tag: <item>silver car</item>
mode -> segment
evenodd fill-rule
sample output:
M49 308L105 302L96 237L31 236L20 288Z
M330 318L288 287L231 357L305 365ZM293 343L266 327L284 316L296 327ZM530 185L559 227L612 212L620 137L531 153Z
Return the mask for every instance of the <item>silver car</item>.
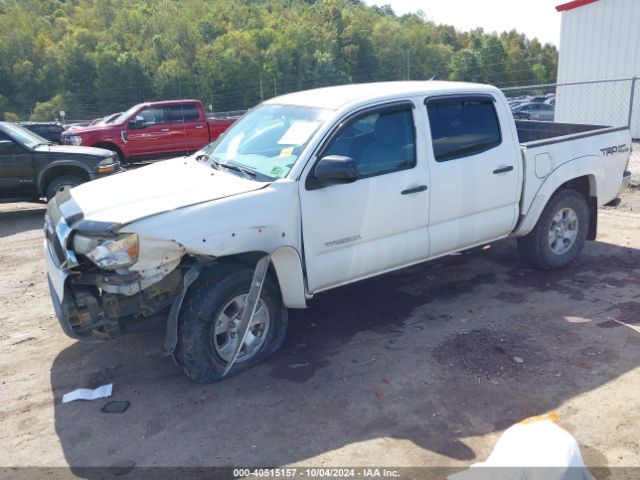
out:
M532 102L516 106L512 110L515 119L546 121L553 121L554 117L554 106L545 103L537 102Z

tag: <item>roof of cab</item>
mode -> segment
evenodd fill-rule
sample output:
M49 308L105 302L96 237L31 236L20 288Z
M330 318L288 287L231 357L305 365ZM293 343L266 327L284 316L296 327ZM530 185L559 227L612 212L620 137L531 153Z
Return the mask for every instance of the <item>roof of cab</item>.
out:
M496 92L496 88L492 86L472 83L440 81L397 81L395 82L385 82L341 85L296 92L269 99L264 103L286 105L305 106L337 110L348 105L356 103L366 103L386 99L392 99L398 97L410 97L414 96L463 92Z

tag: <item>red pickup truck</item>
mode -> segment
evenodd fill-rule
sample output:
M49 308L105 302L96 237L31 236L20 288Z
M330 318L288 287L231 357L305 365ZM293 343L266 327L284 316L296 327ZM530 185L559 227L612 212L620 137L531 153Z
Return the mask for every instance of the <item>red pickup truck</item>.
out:
M97 147L117 152L121 163L150 158L162 158L194 152L218 138L238 117L207 118L203 104L198 100L175 100L143 103L133 106L110 123L85 127L75 127L63 132L62 137L63 144Z

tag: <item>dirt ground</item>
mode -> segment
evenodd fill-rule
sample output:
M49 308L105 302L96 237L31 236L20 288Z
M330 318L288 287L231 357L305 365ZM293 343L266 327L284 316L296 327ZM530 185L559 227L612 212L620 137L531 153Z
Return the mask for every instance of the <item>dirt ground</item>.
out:
M103 466L126 470L134 466L437 466L462 468L486 458L503 430L523 418L552 411L559 413L559 424L576 437L589 467L599 467L598 478L615 478L616 467L640 466L640 205L640 190L625 193L620 207L601 209L598 240L588 243L576 264L556 274L532 270L519 261L514 240L508 240L318 295L308 310L290 312L290 333L284 348L265 364L223 382L205 386L192 383L161 353L162 329L101 343L81 343L66 337L57 323L48 294L42 248L43 204L0 204L0 466L72 466L80 476L93 476L77 467ZM94 387L113 381L113 399L132 402L124 414L100 413L107 400L61 404L62 394L80 387Z

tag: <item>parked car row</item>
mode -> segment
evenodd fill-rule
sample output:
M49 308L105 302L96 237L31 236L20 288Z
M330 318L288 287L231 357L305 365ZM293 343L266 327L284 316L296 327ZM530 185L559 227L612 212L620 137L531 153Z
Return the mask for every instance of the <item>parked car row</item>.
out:
M554 119L555 110L553 106L546 103L536 102L530 102L517 105L511 108L513 114L515 119L549 121L553 121Z
M62 134L63 144L90 146L102 148L115 152L122 163L150 158L168 157L195 152L216 139L236 120L236 116L207 118L204 106L200 100L180 100L176 101L149 102L136 105L117 116L89 126L69 129Z
M202 103L196 99L175 101L153 102L136 105L125 112L118 112L95 120L86 125L64 125L59 122L26 122L19 124L0 122L0 199L25 199L52 198L57 191L73 187L90 180L122 171L125 162L151 158L155 159L192 153L199 150L219 137L240 115L234 114L208 118Z
M515 119L526 120L553 121L555 113L555 94L550 93L544 96L527 96L515 98L511 98L508 102Z

